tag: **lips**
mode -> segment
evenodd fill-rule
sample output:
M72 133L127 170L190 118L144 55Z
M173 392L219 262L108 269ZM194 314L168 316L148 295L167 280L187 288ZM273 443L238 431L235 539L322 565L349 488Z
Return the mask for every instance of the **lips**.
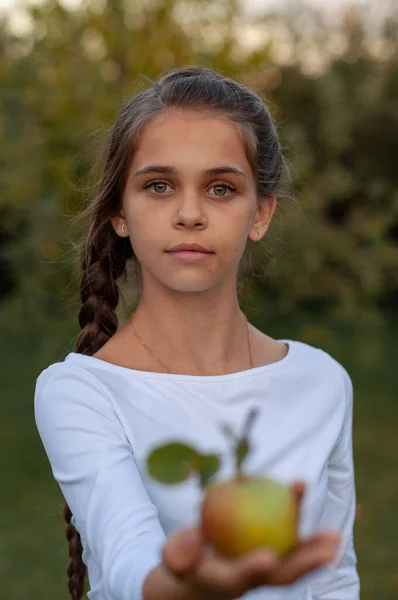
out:
M165 251L170 252L190 252L209 253L207 254L213 253L213 252L203 246L202 246L198 244L180 244L167 250Z

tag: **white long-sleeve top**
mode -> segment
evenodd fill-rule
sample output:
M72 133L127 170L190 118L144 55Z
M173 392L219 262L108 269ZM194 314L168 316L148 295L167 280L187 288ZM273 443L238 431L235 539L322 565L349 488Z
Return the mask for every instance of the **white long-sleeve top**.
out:
M72 352L63 361L52 364L38 375L35 392L35 417L37 427L55 478L73 514L72 522L80 533L90 586L89 600L142 600L142 586L147 575L161 560L161 550L169 534L175 530L198 522L202 491L195 475L176 485L165 485L151 479L146 471L146 457L154 447L172 440L187 442L203 452L219 454L223 463L216 479L228 478L235 471L231 443L220 427L227 422L239 435L250 408L261 409L252 431L253 450L244 464L244 472L267 475L289 484L297 480L305 480L307 488L303 501L299 532L304 537L326 528L341 531L342 538L337 559L288 586L260 587L241 596L246 600L358 600L360 587L353 538L356 497L352 443L353 397L351 380L345 369L326 352L298 341L280 339L290 347L287 355L279 362L231 374L212 376L198 376L140 371L114 365L100 359Z

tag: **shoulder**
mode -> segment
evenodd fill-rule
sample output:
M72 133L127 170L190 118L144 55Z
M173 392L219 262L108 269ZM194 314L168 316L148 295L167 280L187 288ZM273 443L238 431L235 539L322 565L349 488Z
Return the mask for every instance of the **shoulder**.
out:
M73 360L65 361L52 364L41 372L37 378L34 397L34 418L37 430L58 478L64 476L67 468L75 468L77 457L85 469L84 461L92 450L102 448L104 443L118 444L128 442L127 435L110 394L97 378L86 369L78 365Z
M322 374L327 373L329 377L333 377L340 378L348 375L343 366L333 357L327 352L320 348L298 340L288 339L276 339L269 336L260 330L253 327L255 334L254 340L256 349L261 361L265 357L264 363L278 362L283 359L287 358L287 362L291 363L299 369L304 370L308 370L314 372L314 367L321 370ZM289 347L287 353L285 347L286 343Z
M48 415L57 412L76 412L85 406L93 411L102 412L113 412L112 399L106 386L90 371L70 360L65 360L51 364L40 373L36 380L34 395L34 407L36 416L43 414Z
M322 348L308 344L299 340L287 340L294 344L297 354L299 354L303 360L313 363L315 363L320 367L329 371L332 373L341 373L344 368L341 363L328 352Z
M49 387L58 386L72 387L87 384L95 388L104 390L104 389L100 382L91 371L79 365L74 361L70 359L69 361L67 356L63 361L53 363L40 372L36 380L36 391L41 391Z
M306 376L310 377L314 383L326 384L336 391L336 393L343 398L344 402L348 403L352 402L353 389L351 377L346 369L340 362L324 349L296 340L286 340L291 343L291 348L296 358L293 362L297 368Z
M336 391L342 390L349 395L352 394L352 384L350 376L344 366L329 353L323 349L298 340L288 339L274 339L258 329L254 328L255 334L255 342L260 364L266 364L273 363L277 366L287 366L291 377L298 380L302 383L307 382L311 385L322 383L335 387ZM289 346L286 354L285 344Z

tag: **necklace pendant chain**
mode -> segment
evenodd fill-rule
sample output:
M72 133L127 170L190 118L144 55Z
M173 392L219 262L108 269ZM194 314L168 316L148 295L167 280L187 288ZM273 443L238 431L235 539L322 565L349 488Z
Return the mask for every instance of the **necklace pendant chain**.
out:
M251 345L249 331L249 324L247 319L245 315L247 339L249 353L250 361L250 368L253 369L255 368L254 362L252 354L252 350Z
M152 352L152 351L147 345L138 335L136 331L131 322L131 316L128 321L128 323L133 332L141 344L152 356L158 363L162 365L162 367L166 369L171 375L173 373L172 372L160 359L156 354Z
M134 327L131 322L132 314L128 320L129 326L141 345L145 348L158 363L169 373L174 374L160 359L148 346L140 337L137 333ZM248 346L251 368L253 369L255 368L253 359L249 331L249 326L247 318L245 317L246 327Z

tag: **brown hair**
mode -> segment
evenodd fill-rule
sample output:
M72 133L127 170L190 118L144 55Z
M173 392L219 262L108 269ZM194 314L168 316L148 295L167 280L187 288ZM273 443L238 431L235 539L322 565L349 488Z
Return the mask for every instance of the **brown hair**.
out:
M116 310L119 299L118 279L126 274L126 261L131 258L137 263L129 238L117 236L110 219L119 213L127 174L141 130L145 124L166 109L178 108L207 111L235 123L241 132L257 184L257 195L264 198L280 193L288 171L282 153L276 130L268 110L262 101L255 93L244 86L210 69L191 67L175 70L165 75L125 104L111 130L106 147L103 171L92 199L77 218L89 220L88 230L79 244L79 264L81 271L80 297L82 305L79 314L80 331L76 344L77 352L93 356L118 329ZM67 525L66 532L69 543L70 561L67 570L70 594L73 600L80 600L84 592L84 583L86 568L82 560L82 546L80 536L71 522L72 513L65 503L64 516ZM245 273L241 270L238 282Z

